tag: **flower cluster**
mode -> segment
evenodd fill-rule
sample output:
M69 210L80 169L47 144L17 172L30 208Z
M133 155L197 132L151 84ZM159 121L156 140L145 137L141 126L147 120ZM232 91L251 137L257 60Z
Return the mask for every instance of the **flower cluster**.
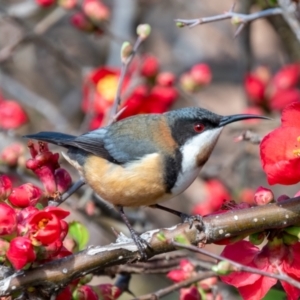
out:
M20 186L13 188L13 184L8 176L2 175L0 179L0 236L1 243L3 246L1 253L1 261L7 264L11 264L14 268L18 270L33 262L53 258L64 250L62 243L68 231L68 224L63 220L70 213L57 207L46 207L40 210L34 206L42 199L43 195L42 190L30 183L26 183Z
M8 130L10 129L14 129L18 128L26 123L28 119L26 114L24 110L20 105L19 103L14 100L5 99L0 93L0 129Z
M198 282L194 285L188 288L182 288L180 291L180 295L179 300L194 300L209 299L213 299L222 300L222 296L219 294L212 295L212 288L216 285L217 281L217 277L212 277ZM196 267L190 261L186 259L182 259L179 264L179 268L171 271L167 275L167 277L176 283L183 281L190 278L194 277L197 273Z
M293 102L300 100L300 90L296 87L300 79L300 63L288 65L282 67L272 78L272 76L268 68L263 66L259 67L253 72L246 75L244 85L245 85L245 89L249 99L255 107L259 107L268 112L272 110L282 110L287 105Z
M63 8L69 10L75 9L78 10L80 3L80 11L75 12L71 17L71 24L76 28L82 31L98 34L102 34L103 32L101 29L101 24L106 21L110 19L110 10L102 1L98 0L85 0L81 1L75 0L36 0L36 2L40 7L47 8L56 5L58 5Z
M174 86L175 76L169 72L159 72L159 64L156 58L150 55L146 55L143 60L142 65L138 66L137 61L134 61L128 73L123 82L121 93L124 100L122 105L125 109L119 117L121 119L134 115L142 113L162 113L168 110L179 94ZM100 127L111 108L114 102L116 95L118 82L121 70L107 67L100 67L89 74L86 79L83 88L83 93L82 108L85 113L94 113L90 126L91 130ZM130 78L133 73L140 76L144 82L134 87L130 87Z

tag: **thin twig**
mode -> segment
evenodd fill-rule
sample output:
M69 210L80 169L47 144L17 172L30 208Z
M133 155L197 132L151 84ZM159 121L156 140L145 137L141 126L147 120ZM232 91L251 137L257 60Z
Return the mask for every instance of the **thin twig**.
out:
M153 293L148 294L132 299L135 300L149 300L158 299L171 293L182 288L187 287L196 282L212 277L216 275L215 272L211 271L205 271L207 272L202 272L196 275L178 283L176 283L165 288L159 290Z
M115 98L114 103L110 112L110 119L113 119L116 114L117 114L119 105L120 105L121 101L121 93L122 87L127 71L128 68L133 59L136 54L139 47L143 41L145 39L143 39L139 36L138 36L132 50L131 55L127 58L125 62L122 62L121 71L120 77L118 83L117 90Z
M227 258L211 252L207 251L202 248L199 248L195 246L189 245L185 245L180 243L174 242L172 242L172 245L176 246L176 247L189 250L193 252L200 253L204 255L215 259L219 261L226 261L236 268L236 271L241 271L249 273L257 274L259 275L268 277L287 282L288 283L299 289L300 289L300 282L287 275L283 274L277 274L268 272L255 268L247 266Z
M239 33L240 33L246 23L247 23L260 18L271 16L283 14L283 10L280 8L272 8L260 11L250 14L245 14L237 13L233 11L234 7L232 7L229 11L222 14L217 15L213 16L200 18L196 19L175 19L175 21L178 25L179 27L183 27L187 26L191 28L192 27L206 23L214 22L229 19L231 19L234 24L239 24L239 26L236 33L235 32L235 36Z
M256 133L255 133L250 130L247 130L239 136L235 138L236 143L237 142L242 141L247 141L253 144L260 144L261 140L262 142L262 137Z

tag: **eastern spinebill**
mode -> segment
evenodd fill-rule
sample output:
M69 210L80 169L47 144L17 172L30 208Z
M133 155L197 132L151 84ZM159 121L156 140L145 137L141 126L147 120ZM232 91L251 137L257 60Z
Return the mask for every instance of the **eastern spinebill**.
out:
M187 216L179 212L159 205L158 203L170 199L186 190L197 177L202 167L209 158L224 126L233 122L248 119L267 119L265 116L242 114L222 116L199 107L191 107L171 111L161 114L151 114L137 115L114 123L108 126L77 136L54 132L43 132L25 136L25 137L51 143L65 147L68 151L63 155L69 163L76 168L89 186L104 200L116 206L129 229L142 257L147 257L144 250L145 242L136 233L129 223L123 211L123 207L130 207L149 206L163 209L181 216Z

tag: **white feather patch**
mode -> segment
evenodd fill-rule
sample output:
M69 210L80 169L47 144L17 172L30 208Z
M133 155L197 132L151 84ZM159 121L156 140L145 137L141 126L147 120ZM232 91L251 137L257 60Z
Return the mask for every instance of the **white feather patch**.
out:
M198 154L211 144L215 144L223 128L224 127L214 129L205 131L202 133L193 137L183 145L180 149L182 156L182 169L178 176L177 180L174 186L171 191L173 195L177 195L183 192L187 188L191 185L191 183L195 180L199 173L201 168L197 166L197 158Z

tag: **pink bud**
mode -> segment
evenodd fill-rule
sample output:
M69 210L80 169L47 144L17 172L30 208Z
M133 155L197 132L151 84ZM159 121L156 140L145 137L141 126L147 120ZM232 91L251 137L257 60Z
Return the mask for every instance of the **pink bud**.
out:
M23 154L24 150L24 148L22 144L16 143L4 148L1 154L1 160L6 164L11 167L13 167L17 166L19 157Z
M3 175L1 176L0 177L0 201L6 200L11 193L12 191L12 183L8 176L7 175Z
M146 55L148 56L145 56L143 63L142 61L141 71L141 75L145 77L155 77L158 72L159 68L159 64L158 60L155 56L151 55Z
M16 237L10 242L10 246L8 250L6 255L8 259L12 264L14 268L18 270L23 268L27 263L31 263L32 262L36 259L36 255L34 251L34 248L29 238L23 237Z
M113 300L118 299L120 298L118 297L122 294L122 290L117 286L113 285L109 283L103 284L101 284L94 287L94 289L96 293L101 295L102 296L101 299Z
M35 206L39 200L42 194L42 191L37 187L30 183L27 183L13 189L11 194L8 198L8 199L14 206L23 208L29 206Z
M57 190L61 193L63 193L68 190L72 183L72 179L70 175L65 169L61 168L55 170L55 174L54 174L57 187Z
M248 74L245 79L244 83L245 87L245 89L250 99L256 104L260 104L263 102L264 98L266 85L265 84L262 80L255 75L251 74Z
M157 84L163 86L172 86L174 84L175 80L175 75L171 72L162 72L158 74L156 80Z
M256 190L256 191L254 195L254 200L257 205L264 205L269 203L273 201L274 199L274 197L273 192L269 189L265 188L261 186Z
M5 203L0 203L0 236L10 235L11 234L15 232L17 227L17 218L15 210L12 207Z
M110 12L109 10L101 1L97 0L84 0L82 6L85 14L90 18L96 21L103 21L108 20L110 16Z
M22 107L16 101L10 100L0 101L0 126L4 129L15 129L27 122L27 116Z
M198 64L194 66L193 66L190 72L191 75L197 85L203 86L208 84L211 82L212 76L211 71L209 66L205 64Z

